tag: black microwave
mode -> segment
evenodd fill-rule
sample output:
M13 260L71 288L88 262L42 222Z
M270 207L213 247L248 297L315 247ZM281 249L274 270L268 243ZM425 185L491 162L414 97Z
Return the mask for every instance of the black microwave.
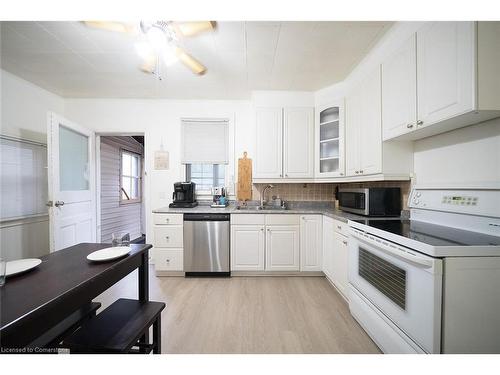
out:
M381 188L340 188L336 196L339 202L339 207L341 210L367 216L400 216L401 212L401 193L400 188L389 187L391 188L379 187Z

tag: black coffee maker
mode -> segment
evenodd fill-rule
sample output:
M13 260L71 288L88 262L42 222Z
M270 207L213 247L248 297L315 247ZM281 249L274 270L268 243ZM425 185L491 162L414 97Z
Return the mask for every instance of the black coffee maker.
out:
M196 184L193 182L174 182L173 202L168 206L174 208L190 208L194 207L198 205L198 203L195 199L195 188Z

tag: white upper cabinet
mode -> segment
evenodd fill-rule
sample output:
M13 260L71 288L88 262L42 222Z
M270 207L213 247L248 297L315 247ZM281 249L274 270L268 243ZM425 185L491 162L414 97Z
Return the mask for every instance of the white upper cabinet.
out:
M459 22L428 22L382 64L382 86L383 140L415 140L452 130L500 116L500 48L498 42L500 38L500 22Z
M283 143L284 149L284 178L312 178L314 175L314 160L313 156L314 142L314 133L313 108L284 108L284 139Z
M377 69L365 79L361 87L361 121L360 125L359 150L360 157L359 164L359 174L376 174L382 172L382 152L381 121L381 82L380 69Z
M475 34L475 22L430 22L417 31L417 70L418 116L419 126L428 126L432 124L449 118L473 110L475 106L475 44L474 40Z
M380 69L377 69L366 77L351 93L347 98L346 135L346 172L347 176L357 176L382 173L382 151L381 128L381 109L380 97L381 93L380 80Z
M268 108L258 107L256 111L256 148L254 178L271 180L280 179L312 179L314 175L314 113L313 108L306 107Z
M319 178L328 177L341 177L345 175L344 152L344 105L343 100L316 108L316 114L315 141L316 145L315 150L316 165L315 176Z
M283 176L282 165L282 135L283 131L282 116L283 108L256 108L256 148L255 163L254 178L270 178L268 179L280 178Z
M382 109L383 139L386 140L407 133L416 127L417 115L416 111L417 93L416 87L417 83L416 78L416 38L413 34L393 55L382 64Z

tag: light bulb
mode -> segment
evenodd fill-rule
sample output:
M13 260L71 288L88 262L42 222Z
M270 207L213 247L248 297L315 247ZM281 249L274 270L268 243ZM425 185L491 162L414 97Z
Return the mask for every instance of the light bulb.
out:
M136 42L134 46L137 54L144 60L148 60L152 58L154 56L154 52L150 44L146 42Z
M158 52L162 51L165 49L167 41L166 38L165 34L160 28L156 27L151 27L147 32L147 37L154 49Z
M172 65L173 64L177 61L177 57L175 51L175 47L169 44L167 44L163 56L164 63L168 66Z

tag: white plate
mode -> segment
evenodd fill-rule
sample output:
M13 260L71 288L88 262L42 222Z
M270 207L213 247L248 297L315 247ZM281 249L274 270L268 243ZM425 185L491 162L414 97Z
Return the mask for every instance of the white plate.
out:
M33 258L29 258L31 259L23 259L12 261L7 262L6 265L6 276L10 276L18 274L29 270L38 266L42 261L39 259Z
M116 259L122 257L126 255L130 252L131 248L127 246L121 246L119 247L110 247L106 248L93 252L87 256L88 260L96 262L102 262L111 260Z

